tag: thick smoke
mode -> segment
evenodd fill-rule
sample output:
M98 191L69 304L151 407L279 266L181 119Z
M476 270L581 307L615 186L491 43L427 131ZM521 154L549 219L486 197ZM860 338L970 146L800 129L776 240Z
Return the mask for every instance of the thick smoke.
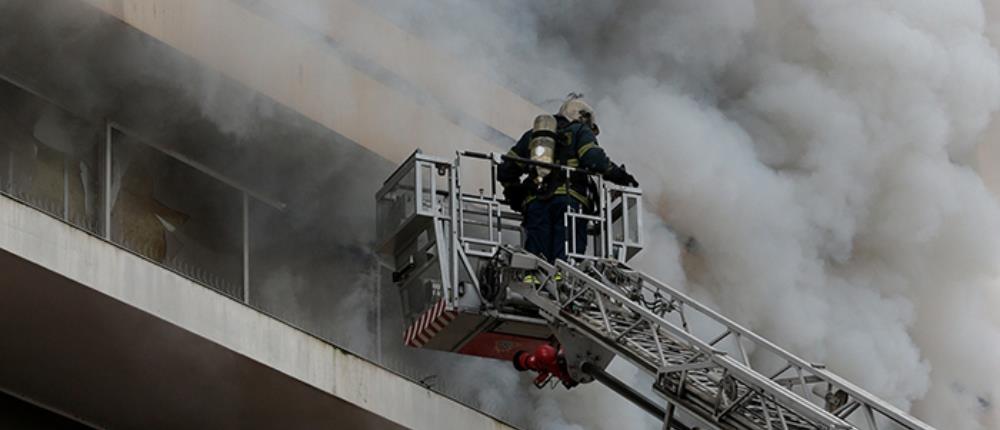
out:
M443 0L412 5L392 0L377 0L384 14L409 30L460 57L538 102L581 89L595 100L605 148L639 174L651 206L679 235L695 237L702 270L687 273L687 289L706 297L731 316L808 359L823 362L860 385L941 428L984 429L998 426L1000 391L1000 324L990 311L998 306L997 274L1000 209L970 164L1000 101L1000 63L990 38L997 32L980 2L880 1L817 2L723 1L541 2L504 2L500 5ZM665 278L679 281L677 251L654 255L646 251L646 268L666 267ZM676 249L671 236L656 234L654 247Z
M1000 210L972 165L976 145L983 142L1000 100L1000 63L992 43L1000 36L995 5L969 1L853 1L831 2L745 0L574 2L500 2L369 0L367 4L401 26L545 108L570 91L583 91L597 107L604 147L637 174L647 194L649 244L636 265L722 309L724 313L810 360L824 362L851 380L941 428L984 429L1000 427L1000 319L991 312L1000 305L997 277ZM381 174L369 173L348 183L345 165L305 168L287 165L287 184L309 184L295 199L288 244L272 246L297 262L273 266L255 299L328 338L339 339L365 355L385 349L386 362L399 359L426 376L441 375L463 384L453 390L492 411L506 407L528 415L514 418L541 428L633 428L651 423L646 416L595 384L569 391L536 392L508 364L400 349L398 315L382 314L386 341L379 346L362 336L379 317L356 311L374 299L370 256L358 250L367 245L371 209L346 211L327 197L329 188L346 194L342 201L367 205L374 185ZM205 115L224 133L246 140L263 132L250 121L259 113L228 92L215 73L193 76L182 89L197 97ZM268 5L321 19L333 12L323 0L242 2ZM622 362L612 368L625 379L643 377ZM307 154L299 158L337 158L346 165L354 158ZM267 62L266 50L244 45ZM681 244L691 244L692 255L683 256Z

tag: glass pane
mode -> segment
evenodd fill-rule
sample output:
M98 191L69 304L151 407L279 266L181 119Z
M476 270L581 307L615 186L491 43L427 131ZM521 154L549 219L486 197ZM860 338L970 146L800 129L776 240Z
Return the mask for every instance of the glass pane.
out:
M640 221L639 219L640 215L639 200L635 197L630 197L627 199L628 227L629 231L628 240L630 244L638 244L640 241Z
M98 170L96 166L101 127L83 120L60 108L4 82L0 82L0 191L38 209L92 232L96 230L97 197L96 176Z
M620 195L616 195L612 194L611 210L612 226L611 232L613 241L622 242L625 240L625 230L623 208L624 205L623 200Z
M428 214L433 214L434 206L433 207L434 197L434 178L433 165L425 162L417 162L420 185L420 212Z
M376 203L377 221L376 225L377 235L377 240L379 244L391 237L416 211L416 202L414 164L404 167L395 186L388 189Z
M242 295L242 193L210 176L143 143L133 137L115 134L112 145L111 218L111 237L112 241L226 294L238 298Z

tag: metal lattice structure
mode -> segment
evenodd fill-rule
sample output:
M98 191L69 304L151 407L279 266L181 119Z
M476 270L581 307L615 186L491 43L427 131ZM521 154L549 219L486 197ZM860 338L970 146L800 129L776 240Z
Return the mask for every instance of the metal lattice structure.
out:
M515 288L542 310L553 324L561 324L582 334L631 362L655 377L654 391L669 400L664 428L671 428L674 419L673 406L680 407L704 426L715 429L756 429L809 430L846 429L882 430L886 429L931 430L929 426L859 388L821 366L799 358L669 286L616 261L585 262L576 266L560 260L555 267L540 263L535 269L546 272L547 282L537 286L521 284ZM555 282L555 271L561 272L561 281ZM747 352L753 351L754 361Z
M567 230L586 225L589 249L577 254L570 238L565 244L569 261L558 261L553 265L521 249L518 214L510 210L498 195L497 171L502 155L459 152L453 162L416 152L393 173L376 196L379 252L399 289L407 329L403 336L406 345L519 362L530 350L549 351L559 359L528 369L537 372L536 385L561 382L568 387L597 380L664 421L664 428L734 430L932 430L929 426L827 370L823 365L806 362L677 290L625 265L643 247L641 190L607 183L600 176L561 166L567 174L587 174L595 186L597 203L591 212L569 211L564 220ZM625 358L653 377L652 390L665 398L666 409L604 371L614 356Z

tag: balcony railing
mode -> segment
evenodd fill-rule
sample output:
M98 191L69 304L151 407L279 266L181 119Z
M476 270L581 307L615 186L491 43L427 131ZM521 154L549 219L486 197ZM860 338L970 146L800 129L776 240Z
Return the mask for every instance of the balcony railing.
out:
M271 307L263 297L262 287L284 262L268 261L273 254L255 253L270 238L254 235L272 224L284 222L284 204L257 192L139 132L107 118L85 118L19 81L0 74L0 193L191 280L345 348L434 391L508 422L521 422L521 414L500 404L482 405L477 388L439 369L434 353L403 348L400 333L382 327L382 322L393 320L394 296L383 293L375 259L357 278L370 277L363 287L373 290L368 328L375 336L364 336L363 345L330 335L329 327L345 320L332 309L327 321L304 323L300 308ZM20 121L4 114L40 108L51 113L54 130L41 130L39 121ZM472 363L492 370L503 363ZM329 288L324 284L309 288Z

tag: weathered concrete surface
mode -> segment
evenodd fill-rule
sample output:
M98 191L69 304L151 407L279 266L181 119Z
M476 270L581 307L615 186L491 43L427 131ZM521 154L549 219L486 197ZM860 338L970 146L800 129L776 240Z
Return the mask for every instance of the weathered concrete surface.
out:
M8 198L0 197L0 320L0 388L27 397L100 426L156 428L220 427L225 428L407 428L426 429L457 428L508 428L501 423L177 275Z
M93 428L62 415L55 411L49 410L24 399L0 392L0 428L26 430L47 430L51 429L72 430L89 430Z
M292 15L298 22L326 35L347 48L362 55L410 82L424 89L434 97L462 112L479 120L512 138L518 138L530 124L532 118L543 110L520 96L472 71L458 59L448 56L401 29L353 0L322 0L329 13L319 17L308 16L311 8L287 7L287 13ZM282 0L266 0L277 8L281 8Z
M495 146L416 101L350 66L321 40L285 28L229 0L84 0L140 30L168 44L212 68L291 108L394 162L403 161L419 144L426 152L441 155L452 153L455 148L485 151L496 150ZM481 113L488 121L497 116L488 111L505 109L498 107ZM434 88L440 88L445 77L439 76ZM530 114L525 114L524 128L530 126ZM511 128L498 123L497 127Z

